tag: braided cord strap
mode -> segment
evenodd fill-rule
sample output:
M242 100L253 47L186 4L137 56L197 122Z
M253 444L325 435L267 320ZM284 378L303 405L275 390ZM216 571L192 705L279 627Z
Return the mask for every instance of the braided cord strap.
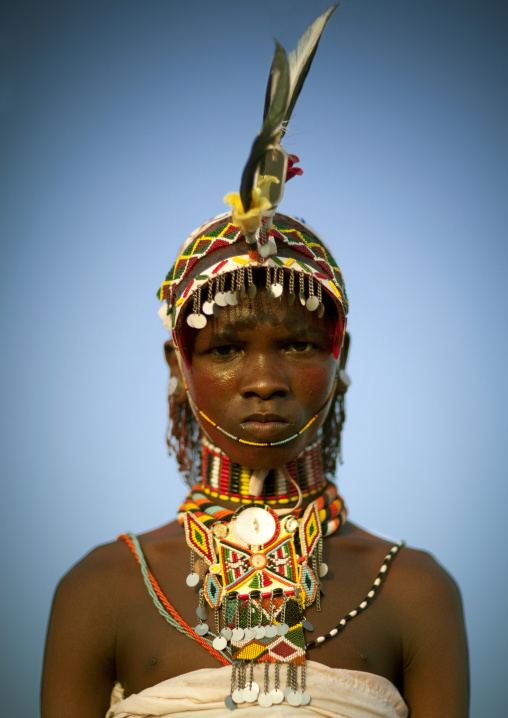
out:
M131 533L118 535L118 539L123 539L134 555L140 566L145 585L152 599L155 606L159 612L171 626L175 628L181 633L195 640L199 643L224 665L229 665L233 662L228 657L214 648L202 637L197 634L192 627L188 625L171 604L163 593L158 583L148 567L144 555L137 537Z
M313 648L337 636L345 627L347 623L366 609L376 595L387 573L390 563L405 544L403 540L394 545L385 558L377 577L375 580L371 589L362 603L355 609L350 612L328 633L323 636L319 636L314 640L306 644L306 649Z

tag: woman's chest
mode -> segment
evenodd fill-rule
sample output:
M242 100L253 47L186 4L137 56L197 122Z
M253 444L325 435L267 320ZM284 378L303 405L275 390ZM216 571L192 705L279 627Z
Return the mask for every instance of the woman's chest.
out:
M191 638L185 625L195 628L203 621L214 634L224 626L223 612L210 609L205 619L199 619L199 589L188 587L185 579L189 564L174 554L170 572L162 562L158 562L154 570L162 590L182 620L178 628L168 622L157 608L141 579L125 599L117 634L117 677L124 686L128 695L169 678L201 668L219 667L222 663L202 645ZM401 641L397 625L396 609L388 591L381 590L368 607L353 618L332 639L316 645L306 652L307 658L335 668L345 668L370 672L384 676L396 684L399 675L401 659L400 651ZM331 553L327 558L330 569L322 582L326 595L321 596L321 611L315 602L305 610L306 628L303 632L303 643L307 644L339 627L343 618L360 605L376 576L375 569L370 576L370 567L349 562L344 556L338 561Z

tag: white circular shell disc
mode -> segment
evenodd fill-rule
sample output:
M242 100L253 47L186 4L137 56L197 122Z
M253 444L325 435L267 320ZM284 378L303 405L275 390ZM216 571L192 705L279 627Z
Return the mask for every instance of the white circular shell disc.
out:
M240 539L249 545L258 545L267 543L273 536L276 530L276 525L273 516L267 511L259 507L250 507L239 513L236 519L235 530Z
M282 703L284 699L284 695L283 691L279 688L275 688L270 691L270 694L272 698L272 700L274 704L278 704Z

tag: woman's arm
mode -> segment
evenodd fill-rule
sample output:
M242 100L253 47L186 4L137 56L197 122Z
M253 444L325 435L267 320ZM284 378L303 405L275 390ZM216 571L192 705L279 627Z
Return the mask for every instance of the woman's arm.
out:
M410 710L410 718L434 718L441 716L448 718L466 718L469 714L469 679L467 641L460 592L454 580L432 556L420 551L408 551L404 558L399 576L400 602L403 643L403 693Z
M61 581L56 590L48 628L42 681L41 704L41 718L104 718L110 703L110 696L115 678L115 594L112 585L110 566L111 545L95 549L69 572Z

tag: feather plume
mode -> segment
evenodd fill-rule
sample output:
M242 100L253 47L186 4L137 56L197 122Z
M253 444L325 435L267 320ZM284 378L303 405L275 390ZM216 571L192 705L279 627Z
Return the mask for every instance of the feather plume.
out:
M288 102L282 123L281 140L285 133L286 128L291 116L316 52L323 30L328 20L335 10L339 3L337 3L329 8L308 27L298 42L296 49L291 51L288 56L290 84L288 98Z
M287 55L281 45L276 40L276 47L269 77L265 106L265 114L262 129L252 146L251 151L242 175L240 190L240 196L245 211L249 210L251 205L252 191L256 170L262 161L270 144L272 144L282 122L287 105L289 88L289 71Z

